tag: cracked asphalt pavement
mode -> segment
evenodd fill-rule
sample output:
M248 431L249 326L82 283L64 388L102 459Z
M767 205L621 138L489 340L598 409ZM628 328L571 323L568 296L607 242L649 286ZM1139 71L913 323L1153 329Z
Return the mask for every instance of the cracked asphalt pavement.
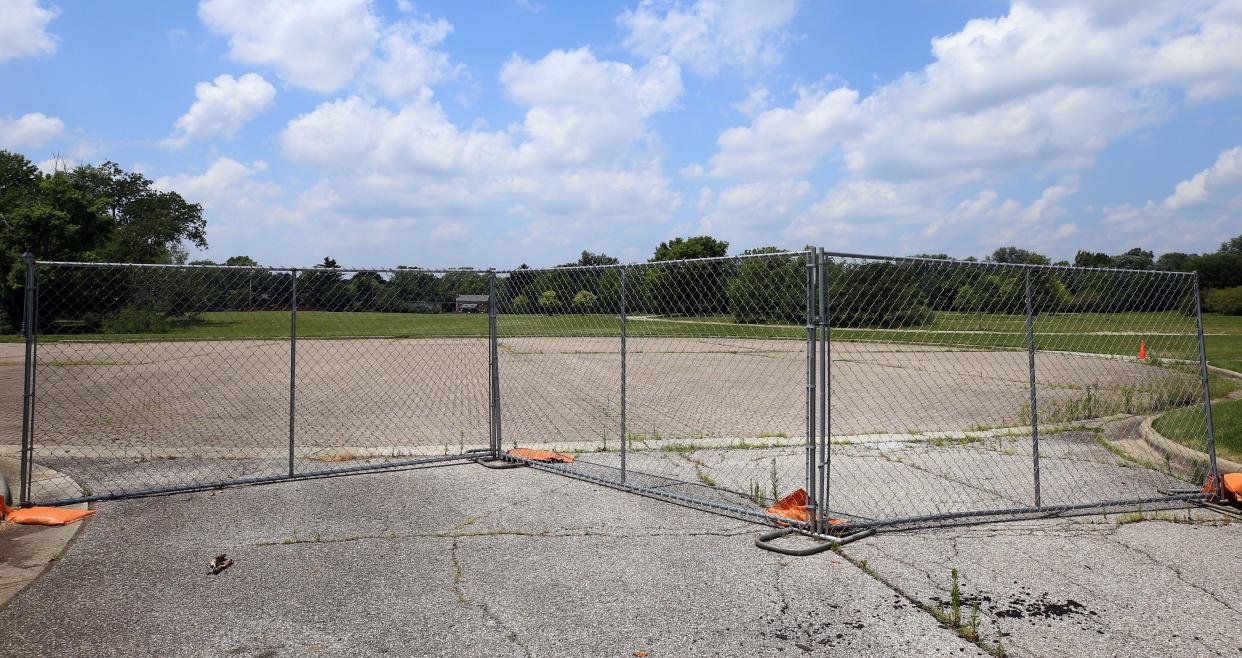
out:
M750 542L757 525L672 505L531 469L493 471L466 464L100 503L74 542L44 575L0 610L0 655L110 656L477 655L557 656L862 655L981 655L999 639L1010 655L1237 655L1242 649L1237 592L1242 591L1242 522L1225 526L1218 516L1198 511L1191 522L1147 521L1118 525L1114 518L1090 517L882 534L833 552L798 559L758 550ZM979 601L981 647L941 624L925 607L948 606L950 569L957 567L966 603ZM209 575L209 561L222 552L236 563L218 575Z

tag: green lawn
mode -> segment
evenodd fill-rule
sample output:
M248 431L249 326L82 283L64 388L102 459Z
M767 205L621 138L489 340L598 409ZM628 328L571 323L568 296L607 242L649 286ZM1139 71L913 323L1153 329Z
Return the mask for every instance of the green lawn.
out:
M1234 461L1242 462L1242 399L1212 403L1212 414L1216 447L1218 456ZM1204 415L1201 407L1196 406L1179 409L1165 414L1153 422L1153 427L1163 435L1186 446L1199 451L1204 451Z
M1197 359L1193 319L1174 313L1083 313L1039 316L1033 324L1038 349L1129 355L1138 354L1140 339L1145 340L1149 354L1160 358ZM489 333L486 314L405 314L395 313L303 311L298 313L298 336L303 338L370 336L420 337L485 337ZM945 345L979 349L1026 347L1025 315L938 312L928 325L903 329L836 328L832 335L837 339ZM162 334L70 334L41 336L39 340L173 340L259 338L286 338L289 334L289 312L280 311L202 313L202 323L177 327ZM666 336L805 339L806 331L802 325L738 325L728 315L702 318L629 318L628 333L634 338ZM499 316L499 328L501 336L532 336L603 337L620 335L617 317L603 314L550 316L513 314ZM1242 372L1242 316L1204 315L1207 355L1212 364ZM20 336L5 336L4 341L19 341Z

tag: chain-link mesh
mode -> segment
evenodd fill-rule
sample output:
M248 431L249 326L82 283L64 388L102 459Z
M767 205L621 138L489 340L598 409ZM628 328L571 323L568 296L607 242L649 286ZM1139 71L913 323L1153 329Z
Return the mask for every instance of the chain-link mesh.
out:
M1214 467L1204 395L1223 395L1232 384L1209 376L1203 358L1196 277L1191 274L840 255L811 250L641 264L490 271L291 269L42 263L33 283L27 500L60 500L82 495L63 478L75 479L89 498L478 456L498 452L568 474L676 501L773 521L769 506L801 488L813 530L829 517L857 526L1178 500L1199 496ZM554 451L559 462L513 448Z
M1204 484L1207 462L1193 274L1097 270L937 260L832 257L825 264L831 328L831 512L864 523L1102 505L1193 494ZM1170 411L1203 460L1176 460L1145 436L1154 415Z
M78 497L99 497L343 471L455 457L489 445L487 317L476 313L452 313L460 304L445 291L486 288L486 274L467 271L228 268L205 266L166 267L39 263L37 271L37 355L34 361L31 459L42 468L31 470L29 499L47 501Z
M498 321L503 440L506 448L535 448L571 454L575 461L555 467L570 473L676 499L761 517L775 501L806 485L807 265L805 254L775 253L742 257L611 266L512 271L504 275Z

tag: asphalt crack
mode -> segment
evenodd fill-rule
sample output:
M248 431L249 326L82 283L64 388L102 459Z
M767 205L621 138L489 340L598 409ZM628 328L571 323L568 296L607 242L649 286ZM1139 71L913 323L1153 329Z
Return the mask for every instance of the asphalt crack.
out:
M533 658L533 654L530 649L513 628L505 623L486 602L473 600L465 591L466 575L459 557L459 540L454 540L451 545L450 552L452 570L452 578L453 590L460 604L476 609L487 619L491 621L501 631L505 638L520 648L527 658Z

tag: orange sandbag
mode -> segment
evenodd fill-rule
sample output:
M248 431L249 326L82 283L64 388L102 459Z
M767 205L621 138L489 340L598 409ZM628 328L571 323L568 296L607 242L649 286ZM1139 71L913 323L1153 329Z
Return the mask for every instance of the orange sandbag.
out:
M1222 497L1226 502L1242 502L1242 473L1226 473L1221 475ZM1215 481L1210 475L1206 480L1203 493L1211 493L1215 487Z
M522 448L514 448L507 452L512 456L533 461L569 463L574 461L575 457L573 455L551 451Z
M1242 502L1242 473L1228 473L1221 476L1224 493L1224 497L1228 500L1231 495L1234 502Z
M94 513L94 510L58 508L54 507L34 507L18 509L8 508L0 498L0 515L5 521L28 525L61 526L77 521Z
M776 516L800 522L807 522L806 506L807 502L807 495L804 489L800 488L777 502L766 510L769 515ZM829 525L839 525L847 522L841 519L829 519Z

